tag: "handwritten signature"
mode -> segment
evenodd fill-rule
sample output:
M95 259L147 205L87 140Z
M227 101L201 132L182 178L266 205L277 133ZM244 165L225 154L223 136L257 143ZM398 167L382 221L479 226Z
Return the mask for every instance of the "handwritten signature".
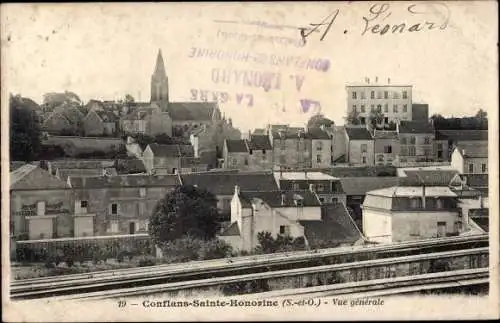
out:
M384 23L385 20L393 14L389 3L379 3L375 4L370 7L368 15L362 17L364 25L361 35L370 34L377 34L381 36L390 32L393 34L408 32L418 32L435 29L442 30L447 28L450 18L450 11L448 7L445 3L433 2L418 4L411 4L406 9L409 14L414 17L419 17L431 14L439 16L439 21L429 20L424 18L417 23L410 23L403 21L396 24ZM313 28L305 27L298 27L300 35L304 45L305 45L309 36L313 33L321 33L322 27L324 29L319 41L323 41L326 37L340 13L340 9L336 9L319 23L314 23L308 24ZM343 34L347 33L347 29L345 29Z

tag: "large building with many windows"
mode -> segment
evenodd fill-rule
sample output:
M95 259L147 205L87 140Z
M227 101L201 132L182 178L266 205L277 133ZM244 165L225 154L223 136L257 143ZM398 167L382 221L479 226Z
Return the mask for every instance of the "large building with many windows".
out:
M355 84L346 86L347 94L347 115L355 115L363 125L370 122L370 114L377 111L383 114L383 120L386 125L391 122L398 123L402 120L412 120L412 85L394 85L390 84L390 80L385 84L380 84L377 80L374 84L370 84L368 78L365 84Z

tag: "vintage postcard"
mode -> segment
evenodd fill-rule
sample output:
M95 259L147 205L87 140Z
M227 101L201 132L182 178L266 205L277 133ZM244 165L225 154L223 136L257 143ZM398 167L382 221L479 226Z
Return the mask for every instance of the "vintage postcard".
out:
M2 319L7 322L338 320L490 319L499 317L498 100L498 3L494 1L353 1L349 2L257 2L1 4L1 29Z

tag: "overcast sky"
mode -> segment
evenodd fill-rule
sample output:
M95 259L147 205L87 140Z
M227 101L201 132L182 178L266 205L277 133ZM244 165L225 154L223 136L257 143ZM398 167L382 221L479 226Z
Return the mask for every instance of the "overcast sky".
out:
M268 122L302 125L314 111L303 112L299 100L304 99L320 102L322 112L341 125L346 109L346 83L361 82L368 76L373 83L378 76L380 84L390 78L392 84L412 84L414 102L424 102L430 104L430 113L459 116L475 113L478 108L496 109L498 101L497 29L496 2L447 2L447 7L437 3L419 4L409 10L422 14L412 14L408 10L409 3L393 3L379 18L369 22L370 26L380 23L380 31L386 23L393 24L407 23L407 30L412 24L421 23L419 32L375 34L369 31L362 35L365 25L363 17L373 18L368 9L376 3L340 3L218 4L71 4L26 6L22 5L7 5L2 8L2 77L5 91L29 97L40 103L44 93L68 90L76 93L85 101L92 99L118 99L128 93L142 101L149 101L150 81L158 49L162 51L169 80L171 101L188 101L192 99L191 89L228 92L229 100L220 107L243 130L263 126ZM281 55L328 59L330 66L326 72L291 66L282 67L252 62L239 62L189 57L194 48L233 50L270 55ZM297 27L320 22L336 9L340 11L322 42L324 28L308 37L304 47L261 40L251 42L248 35L278 36L300 41L299 31L292 28L277 29L245 24L223 23L219 20L254 21ZM214 81L215 74L228 69L234 72L253 71L280 74L280 85L267 91L260 87L248 87L239 83L223 84ZM226 40L221 35L230 32L247 35L247 39ZM446 17L450 18L445 28L423 29L425 22L434 22L436 26L445 26ZM253 106L248 106L249 97L244 94L253 94ZM299 92L294 76L303 81ZM391 16L381 21L389 11Z

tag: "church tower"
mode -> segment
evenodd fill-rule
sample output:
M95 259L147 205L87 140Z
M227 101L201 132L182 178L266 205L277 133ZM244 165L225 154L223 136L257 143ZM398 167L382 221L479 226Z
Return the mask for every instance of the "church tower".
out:
M162 54L160 49L157 56L155 69L152 75L151 80L151 103L156 102L160 106L165 108L168 103L169 98L168 95L168 79L166 73L163 59Z

